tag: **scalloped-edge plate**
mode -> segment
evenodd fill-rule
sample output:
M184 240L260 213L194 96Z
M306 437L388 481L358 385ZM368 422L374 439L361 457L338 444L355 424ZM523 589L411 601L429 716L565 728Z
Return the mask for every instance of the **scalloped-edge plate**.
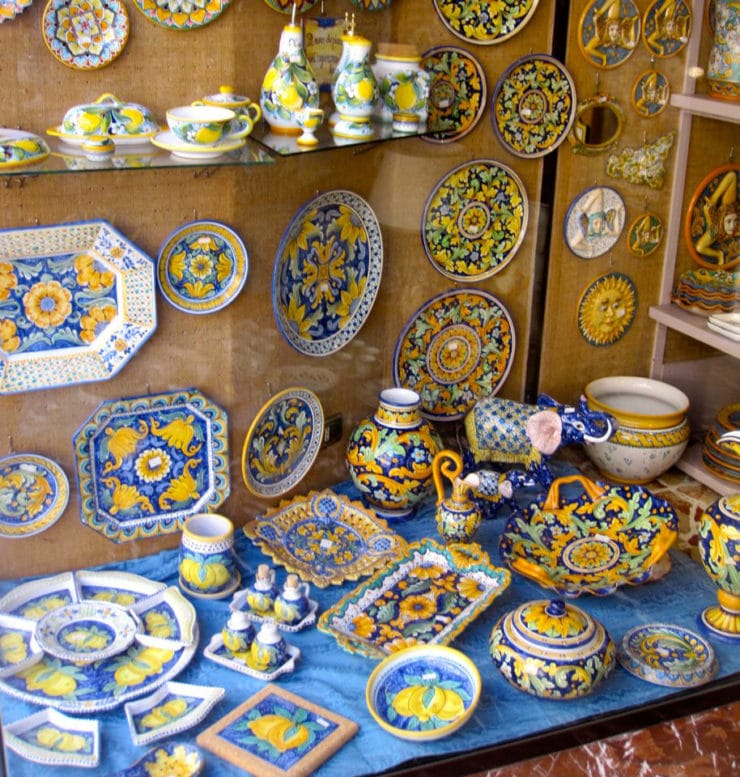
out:
M361 503L327 489L281 502L276 508L272 508L243 527L244 534L277 563L306 580L321 588L334 584L339 585L348 580L356 580L361 576L369 574L404 552L407 542L389 527L387 523Z
M36 454L23 453L10 455L0 458L0 538L12 539L30 536L44 531L59 520L67 506L69 498L69 482L63 469L53 460Z
M134 0L135 7L150 21L168 29L183 31L200 28L217 19L229 5L232 0L195 0L185 3L180 0Z
M142 746L166 737L181 733L203 721L214 707L225 696L225 688L215 687L169 681L148 697L126 703L124 707L132 740L135 745Z
M634 627L624 635L617 653L617 658L624 669L641 679L654 684L675 688L688 688L702 685L713 679L719 667L715 652L710 643L697 633L678 625L655 623Z
M475 0L471 2L464 0L434 0L434 6L441 21L448 30L458 37L478 45L490 45L500 43L519 33L530 20L538 5L539 0L528 0L497 2L493 0Z
M271 672L264 672L253 668L247 663L234 657L232 653L223 645L223 640L221 634L215 634L211 639L208 645L204 648L203 655L210 660L223 666L254 678L265 681L271 681L283 674L292 672L301 653L300 649L292 645L287 645L286 649L287 657L286 661Z
M318 604L314 599L309 599L309 608L305 617L298 622L293 624L286 623L278 618L272 613L265 615L252 610L247 603L248 590L244 589L235 593L229 607L230 611L235 612L239 611L244 613L249 620L256 623L263 623L269 620L273 621L279 630L292 633L296 633L315 623L318 609Z
M304 387L287 388L274 396L259 410L245 437L241 461L242 477L247 488L256 496L268 498L278 497L288 492L304 478L315 461L323 442L324 430L324 414L320 399L312 392Z
M404 556L390 564L353 590L320 616L317 625L320 631L332 635L343 649L372 658L381 658L416 644L448 644L483 612L509 585L512 576L508 570L491 565L489 556L475 543L443 545L428 539L408 545Z
M45 709L20 720L3 726L3 738L7 747L22 757L33 762L47 766L68 766L90 768L97 766L99 762L99 723L96 719L72 718L52 709Z
M151 777L155 775L185 777L195 777L200 774L204 766L204 758L201 750L188 742L166 742L152 748L130 766L113 774L108 775L108 777Z

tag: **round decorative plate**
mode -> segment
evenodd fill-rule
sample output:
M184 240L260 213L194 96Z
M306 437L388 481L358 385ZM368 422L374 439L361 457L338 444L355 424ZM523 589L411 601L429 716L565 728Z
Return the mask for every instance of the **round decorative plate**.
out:
M171 131L167 130L156 134L150 142L157 147L171 152L173 155L187 159L203 160L216 158L227 152L242 148L246 143L246 138L227 138L212 146L200 146L193 144L189 144L179 140Z
M642 31L643 41L652 55L661 58L668 58L676 55L685 47L688 42L691 32L693 18L690 4L682 0L654 0L645 13L643 18Z
M620 237L625 222L625 204L620 194L611 187L595 186L584 190L574 199L567 211L564 224L564 233L566 244L573 253L582 258L594 258L602 255L611 249Z
M235 299L242 289L248 275L248 253L245 245L237 233L225 224L215 221L202 220L188 223L172 232L161 247L158 258L157 277L160 289L165 297L174 307L188 313L201 314L210 313L222 309Z
M446 277L460 281L478 281L488 278L502 270L513 258L524 239L528 218L528 199L522 182L513 170L499 162L481 159L461 164L446 175L435 187L428 199L422 217L422 241L427 256L435 268Z
M219 17L232 0L167 0L134 0L136 7L151 21L166 28L178 30L188 30L202 27Z
M391 0L352 0L353 4L359 8L364 10L371 11L382 10L390 6Z
M595 346L608 346L614 344L624 336L632 325L637 311L637 290L632 280L626 274L614 272L600 276L587 287L582 294L578 304L577 318L579 331L586 341Z
M42 33L48 49L59 62L71 68L83 70L92 70L104 67L119 57L127 43L129 32L129 20L126 8L121 0L49 0L44 10L42 20Z
M284 13L292 13L294 5L297 14L303 13L311 8L316 4L317 0L265 0L269 7L276 11Z
M634 82L631 97L632 106L639 115L645 118L651 118L660 114L669 103L670 97L670 85L666 76L657 70L651 69L641 74Z
M275 497L283 495L300 482L314 463L323 441L324 421L323 410L319 399L312 391L302 388L289 388L274 396L262 407L248 430L243 447L241 465L245 485L254 495L262 497Z
M659 246L662 240L664 231L662 221L658 215L652 212L646 211L639 215L629 226L627 239L629 251L636 256L645 257L653 253Z
M382 237L377 219L369 204L358 195L346 190L332 190L314 198L301 207L284 232L276 256L273 275L273 304L275 316L281 332L290 345L300 352L308 355L323 356L336 352L350 342L360 329L370 313L380 285L383 259Z
M50 459L33 454L13 454L0 459L0 538L15 538L28 536L39 533L53 525L62 515L68 503L69 495L69 485L67 477L61 467Z
M579 24L578 44L581 52L588 62L597 68L608 69L618 67L633 53L639 41L641 26L640 11L632 0L591 0L582 13Z
M476 44L488 45L501 43L521 31L530 20L537 7L539 0L504 0L500 2L492 0L434 0L434 6L443 24L456 36Z
M714 650L708 641L692 631L679 626L667 624L650 624L636 627L626 633L616 654L620 664L628 671L641 679L654 684L676 688L694 687L708 682L716 675L718 664Z
M34 636L42 650L55 658L77 664L89 664L115 656L125 651L134 640L139 627L138 619L124 608L106 601L81 601L51 610L37 620Z
M730 270L740 263L740 219L737 196L740 164L734 163L716 168L703 179L693 194L684 222L684 234L688 249L695 262L702 267L722 271Z
M442 738L456 731L472 716L480 697L482 684L479 671L473 662L461 651L442 645L417 645L392 654L383 659L371 673L366 686L366 704L375 721L384 729L399 738L414 741L430 741Z
M536 54L523 57L510 65L499 78L492 101L491 117L494 129L499 140L511 153L521 157L538 157L554 151L566 138L574 121L576 112L575 86L569 73L559 61L545 54Z
M0 0L0 23L14 19L18 15L31 5L33 0Z
M462 48L454 46L437 46L427 51L422 55L421 66L430 75L430 84L428 126L435 131L422 136L425 140L441 143L454 141L467 135L477 124L485 110L487 98L487 83L485 71L481 64L473 55Z
M510 313L498 298L484 290L466 288L447 291L433 297L417 310L404 327L396 344L393 359L394 380L396 385L412 389L420 395L422 412L427 417L440 420L456 420L462 418L480 396L494 396L504 383L513 363L516 343L514 326Z

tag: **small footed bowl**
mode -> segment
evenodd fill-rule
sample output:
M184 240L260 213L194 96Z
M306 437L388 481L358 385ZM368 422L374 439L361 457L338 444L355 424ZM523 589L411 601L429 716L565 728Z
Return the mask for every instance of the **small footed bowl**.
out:
M402 739L413 741L431 741L447 736L461 727L472 715L478 703L481 691L481 677L475 664L461 652L453 648L439 645L417 645L389 655L378 664L369 677L366 687L366 704L375 721L385 730Z

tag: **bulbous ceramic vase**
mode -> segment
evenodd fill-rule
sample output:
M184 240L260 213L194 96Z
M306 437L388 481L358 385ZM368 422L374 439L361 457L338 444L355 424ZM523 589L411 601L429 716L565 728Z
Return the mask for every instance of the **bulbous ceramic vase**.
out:
M707 66L707 77L711 96L740 102L740 4L735 0L714 0L714 39Z
M380 514L388 518L400 518L408 516L427 493L432 484L434 457L442 447L441 440L432 426L422 418L420 397L415 391L402 388L388 388L380 392L378 407L372 416L362 420L354 430L348 443L347 460L352 480L366 501Z
M369 61L371 42L367 39L351 32L342 36L343 50L332 86L332 96L338 113L331 130L335 136L350 138L364 138L373 136L374 130L370 120L378 95L378 85Z

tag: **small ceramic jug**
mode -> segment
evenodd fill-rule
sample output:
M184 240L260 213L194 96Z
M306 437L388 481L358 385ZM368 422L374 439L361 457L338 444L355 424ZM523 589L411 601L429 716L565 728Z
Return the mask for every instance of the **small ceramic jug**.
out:
M262 672L270 672L280 667L288 659L287 644L278 629L274 621L268 620L261 625L260 629L250 647L250 667Z
M241 660L246 660L250 650L251 645L255 637L255 630L252 623L243 611L234 611L231 614L227 623L222 630L222 636L224 647L231 652L234 657Z
M276 596L278 592L275 586L275 571L265 564L260 564L257 570L254 582L247 590L246 600L249 608L255 612L263 614L272 612Z
M308 597L309 591L309 583L301 582L296 574L288 574L283 590L274 602L275 617L282 622L291 625L297 624L305 618L309 611L310 605Z
M463 467L461 458L456 452L445 449L437 453L433 461L433 475L437 496L435 519L438 531L446 542L469 542L480 525L482 515L477 506L468 496L476 479L470 474L465 479L459 478ZM452 483L452 495L448 499L445 495L445 489L442 477L443 475Z

